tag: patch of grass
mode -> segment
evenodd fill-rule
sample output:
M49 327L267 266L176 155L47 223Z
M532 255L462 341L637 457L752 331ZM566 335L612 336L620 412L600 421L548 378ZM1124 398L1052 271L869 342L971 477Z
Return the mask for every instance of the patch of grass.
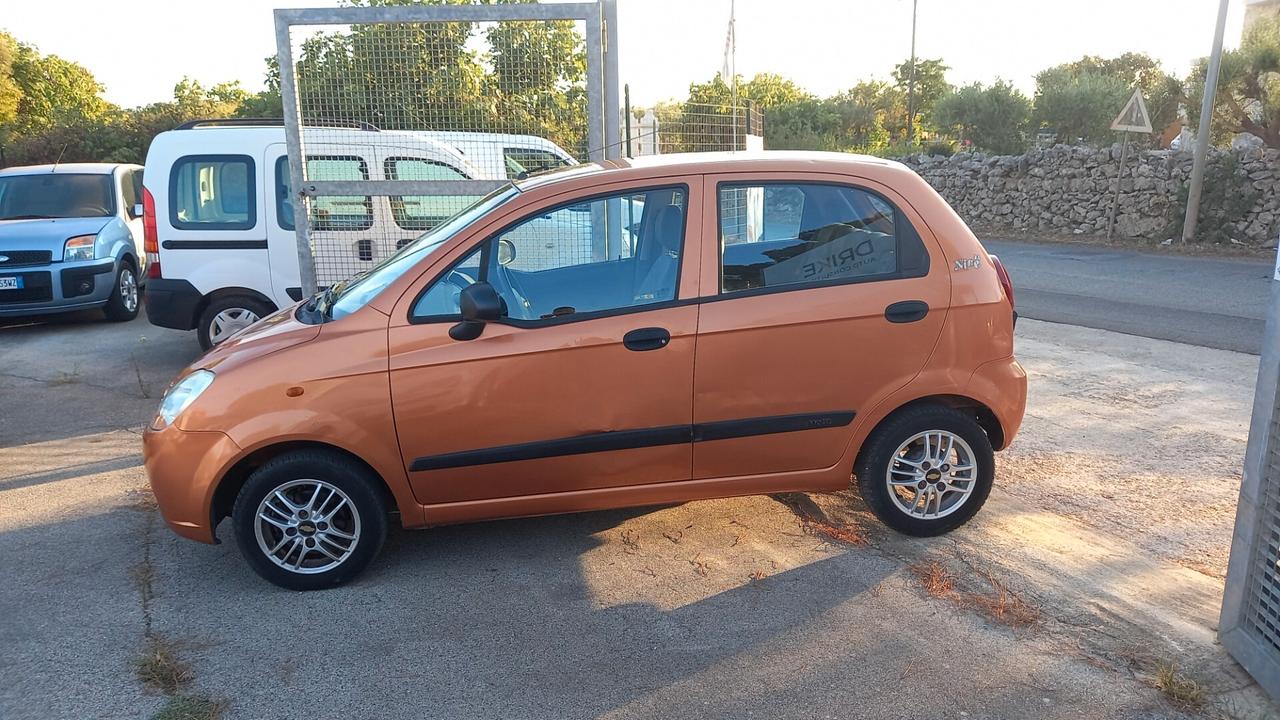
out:
M147 638L147 645L143 653L135 662L135 667L139 680L149 689L166 694L173 695L190 683L194 675L192 668L178 657L176 650L172 644L157 636L153 635Z
M70 372L61 371L51 379L47 380L47 384L53 386L61 386L75 384L81 382L81 375L78 366Z
M226 709L226 703L220 700L216 700L203 695L195 695L191 696L179 695L169 699L163 708L153 715L151 720L219 720Z
M1179 709L1192 711L1197 710L1204 705L1206 697L1206 690L1200 683L1178 672L1174 663L1158 662L1156 668L1155 686Z

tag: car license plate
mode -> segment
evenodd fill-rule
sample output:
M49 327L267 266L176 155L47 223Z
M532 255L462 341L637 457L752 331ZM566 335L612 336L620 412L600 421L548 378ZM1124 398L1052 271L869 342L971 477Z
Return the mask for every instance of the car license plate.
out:
M23 289L23 278L19 276L9 276L7 277L0 277L0 290L19 290Z

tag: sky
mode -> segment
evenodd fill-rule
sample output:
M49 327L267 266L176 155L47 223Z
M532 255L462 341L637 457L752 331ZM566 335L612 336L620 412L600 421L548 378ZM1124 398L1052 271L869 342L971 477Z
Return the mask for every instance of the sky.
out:
M125 4L94 0L0 0L0 28L46 53L59 55L87 66L106 87L107 100L129 107L172 98L172 87L185 75L208 85L235 79L254 92L263 86L264 58L275 53L272 8L334 6L338 0L131 0ZM1162 62L1167 71L1184 77L1195 58L1209 54L1218 2L1211 0L918 0L917 56L942 59L951 67L947 79L954 84L1005 78L1030 95L1037 70L1089 54L1112 56L1128 51L1146 52ZM737 0L737 72L746 77L768 71L788 77L820 96L832 95L864 79L888 79L893 66L910 56L911 0ZM618 0L620 78L629 85L634 105L684 98L689 83L710 80L722 67L730 0ZM1225 39L1228 48L1238 45L1246 0L1231 0Z

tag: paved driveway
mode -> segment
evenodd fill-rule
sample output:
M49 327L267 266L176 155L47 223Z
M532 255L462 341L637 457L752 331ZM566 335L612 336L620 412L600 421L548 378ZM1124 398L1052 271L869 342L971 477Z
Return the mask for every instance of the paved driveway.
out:
M1184 378L1182 399L1211 414L1224 443L1242 444L1249 408L1244 394L1224 392L1226 374L1248 372L1256 358L1218 351L1187 358L1184 346L1032 321L1020 324L1020 351L1032 374L1033 405L1023 437L1002 460L998 490L975 522L946 538L913 541L881 530L853 495L753 497L641 509L477 524L419 532L395 532L373 568L348 588L305 594L283 591L256 579L229 543L210 547L181 540L164 528L150 502L139 457L139 434L169 377L198 353L193 336L155 329L141 320L126 325L74 324L0 327L0 648L0 718L150 718L166 701L141 685L132 664L150 646L163 643L190 665L194 676L183 692L224 700L230 718L670 718L1174 718L1183 717L1153 685L1157 662L1171 662L1209 688L1214 710L1259 719L1275 711L1212 641L1221 587L1212 551L1197 569L1200 547L1226 547L1230 524L1208 524L1204 535L1178 543L1161 542L1159 523L1149 535L1132 507L1063 503L1096 480L1124 489L1147 471L1109 462L1124 444L1098 442L1105 428L1081 420L1071 403L1117 405L1150 368ZM1211 457L1202 464L1206 492L1229 499L1239 464L1218 468ZM1077 474L1072 452L1092 463L1092 474ZM1131 423L1131 440L1141 441L1145 415ZM1093 397L1070 395L1093 379Z

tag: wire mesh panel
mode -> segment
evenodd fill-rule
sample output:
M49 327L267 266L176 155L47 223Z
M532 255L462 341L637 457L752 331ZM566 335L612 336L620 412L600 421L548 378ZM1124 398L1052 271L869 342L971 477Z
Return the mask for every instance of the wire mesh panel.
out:
M656 153L739 151L751 149L751 138L764 135L762 114L750 104L737 106L693 103L682 103L674 106L664 106L632 117L633 147L642 147L651 142Z
M1219 628L1222 643L1273 698L1280 698L1280 391L1280 259L1278 255L1276 272L1271 285L1271 300L1263 346L1239 502Z
M605 136L602 5L595 3L408 6L275 11L290 160L289 190L296 188L300 272L306 289L309 271L322 288L369 269L492 190L529 175L604 157Z

